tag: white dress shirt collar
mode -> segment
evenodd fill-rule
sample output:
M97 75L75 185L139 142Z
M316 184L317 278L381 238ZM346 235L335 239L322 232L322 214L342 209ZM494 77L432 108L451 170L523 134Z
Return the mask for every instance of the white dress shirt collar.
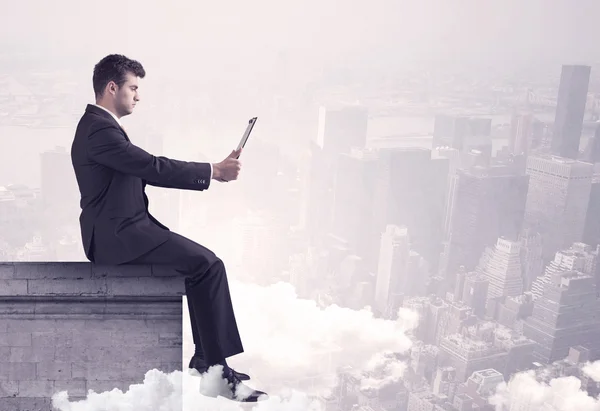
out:
M102 109L106 111L112 115L115 120L116 120L119 125L119 126L123 126L122 125L119 118L116 115L106 108L102 106L97 104L93 104L93 105Z

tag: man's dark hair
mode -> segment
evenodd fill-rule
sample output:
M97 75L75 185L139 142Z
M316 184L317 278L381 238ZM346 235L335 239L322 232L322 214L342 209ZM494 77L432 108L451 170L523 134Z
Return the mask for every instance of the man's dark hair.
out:
M112 54L105 57L95 65L93 75L93 86L96 98L101 97L107 84L111 81L115 82L119 88L125 83L127 73L131 73L137 77L144 78L146 73L142 65L138 61L130 59L123 55L117 54Z

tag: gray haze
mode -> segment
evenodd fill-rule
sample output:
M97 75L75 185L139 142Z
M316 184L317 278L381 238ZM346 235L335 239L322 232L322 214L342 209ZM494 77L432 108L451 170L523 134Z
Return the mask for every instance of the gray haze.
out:
M0 42L5 50L33 53L49 57L67 55L94 60L101 54L119 51L150 63L155 61L165 65L165 60L149 60L163 56L195 63L198 70L194 76L214 75L220 65L236 62L238 56L248 58L243 66L245 74L263 71L273 50L284 49L339 64L346 58L361 60L365 57L401 66L416 59L527 64L540 60L593 62L598 60L599 52L595 44L598 32L596 17L600 11L600 4L593 0L522 1L516 0L490 1L465 0L449 1L438 0L412 1L387 0L363 1L354 0L283 2L265 0L249 2L237 1L207 2L119 1L109 0L92 9L89 3L72 0L51 2L34 0L21 2L3 1L0 22Z
M171 229L212 249L224 260L236 294L234 298L249 349L241 364L254 369L268 389L281 390L288 382L311 394L332 388L328 377L335 367L351 364L357 368L385 350L406 351L417 340L410 332L418 327L429 338L426 347L415 343L418 350L438 349L452 328L467 328L467 320L452 317L441 331L417 317L417 308L434 311L456 306L443 295L430 303L422 289L438 277L437 262L451 233L441 233L445 218L457 227L472 216L449 218L450 209L470 208L469 199L451 206L447 197L456 184L456 161L445 171L433 161L419 149L406 154L405 175L394 182L395 193L372 193L379 205L394 202L406 220L416 219L423 234L418 252L412 248L413 233L390 225L387 232L370 232L375 268L363 269L356 254L341 256L344 245L337 237L315 240L307 225L319 228L334 217L336 231L381 215L381 225L391 224L382 213L361 214L365 193L356 194L357 179L334 186L334 168L319 162L321 151L310 158L311 141L318 140L320 106L335 110L359 104L368 109L363 130L352 115L332 116L329 140L362 133L367 147L431 148L436 114L490 118L492 131L487 134L492 155L507 155L514 113L531 108L525 95L533 95L536 122L553 124L562 64L592 65L580 147L583 152L595 132L600 106L599 0L386 0L218 1L210 2L147 0L87 2L78 0L0 1L0 201L0 231L0 261L85 261L79 229L79 197L68 154L77 124L87 104L93 103L92 74L94 65L107 54L119 53L142 63L148 75L140 81L140 101L133 114L122 119L132 142L153 153L181 160L219 162L236 146L250 117L258 116L257 124L242 157L240 180L223 185L213 180L207 192L193 192L147 187L151 213ZM406 251L402 263L421 283L407 305L396 307L390 277L399 271L392 250ZM387 371L362 380L361 386L376 387L403 380L408 358L384 358L378 362L392 365ZM256 327L274 336L272 344L265 344L261 334L252 332L261 311L282 316L276 321ZM549 393L522 374L514 385L498 393L509 404L518 384ZM332 366L309 386L304 379L329 355ZM58 146L65 147L55 163L42 164L41 154ZM469 331L479 336L501 321L488 318ZM586 372L594 382L600 380L599 362ZM338 154L336 142L322 150L333 158ZM552 198L540 189L541 212ZM393 303L378 305L377 296L386 294ZM381 271L388 274L381 287L374 289ZM494 255L497 232L485 255ZM379 318L361 311L375 305ZM191 336L185 331L186 354L190 354ZM520 199L525 213L525 190L514 195ZM596 185L596 206L600 208L600 185ZM328 338L316 338L312 324ZM469 152L464 163L480 161ZM463 305L447 316L467 312ZM485 206L495 210L495 202L486 199ZM587 206L584 192L577 206ZM508 182L499 193L512 192ZM508 335L504 322L498 335ZM412 171L424 164L422 174ZM32 192L11 185L26 185ZM318 346L329 338L331 346ZM364 189L372 187L365 176ZM600 181L597 166L594 183Z

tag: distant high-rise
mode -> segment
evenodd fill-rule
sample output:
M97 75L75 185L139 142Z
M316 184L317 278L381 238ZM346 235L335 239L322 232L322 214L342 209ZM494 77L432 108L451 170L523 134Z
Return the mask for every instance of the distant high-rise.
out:
M406 227L400 227L393 225L388 225L385 232L381 236L381 244L375 290L375 303L376 307L380 313L385 313L389 312L390 304L394 304L394 297L402 293L402 286L405 281L407 270L409 254L409 239Z
M341 153L338 160L334 186L333 213L333 225L332 230L333 234L346 240L352 252L366 259L376 257L376 252L379 248L379 244L372 240L378 233L374 232L371 218L373 211L373 196L375 184L375 170L377 158L377 152L373 149L366 149L352 148L350 153ZM370 260L370 264L375 262Z
M482 257L476 271L484 276L489 282L487 300L499 297L513 297L522 294L523 290L523 281L521 268L520 251L520 243L516 241L510 241L499 237L495 246L487 248Z
M480 147L482 144L487 146L488 141L491 133L491 118L482 118L458 117L446 115L435 115L433 139L433 148L444 147L449 147L461 150Z
M600 243L600 163L594 165L594 176L593 174L591 189L584 227L583 242L592 246L595 246Z
M413 249L435 266L440 252L438 245L442 238L443 215L445 192L449 163L449 159L431 159L431 150L420 148L398 148L396 149L380 149L376 173L376 183L374 195L373 223L378 232L383 232L387 224L403 225L408 228Z
M340 109L335 110L324 107L319 107L319 113L317 142L324 151L326 155L332 155L336 156L341 153L345 153L349 152L351 147L365 148L366 142L368 119L368 111L366 107L360 106L346 106Z
M334 110L323 107L319 108L318 127L316 137L309 142L311 155L308 183L308 191L306 223L311 234L316 236L327 234L332 228L331 224L332 220L331 212L333 204L335 173L340 153L350 153L352 147L364 148L366 144L368 113L367 108L360 106L348 106L338 110Z
M582 240L587 209L590 196L593 168L591 164L554 156L530 156L527 160L527 173L530 177L525 216L525 224L539 232L542 236L543 254L545 261L549 261L556 251L569 247L573 243Z
M529 113L525 114L514 114L511 120L511 132L509 140L509 149L510 153L515 155L528 154L533 150L537 148L542 144L544 129L544 124L533 117L533 114Z
M541 297L544 291L544 285L550 283L554 274L562 272L573 271L577 271L595 278L598 259L600 252L600 246L592 247L583 243L575 243L568 249L562 250L556 253L554 259L545 267L544 275L539 277L533 282L531 290L534 299Z
M486 311L486 304L489 284L489 280L484 275L471 272L466 276L463 288L462 301L472 309L473 314L480 318L484 318Z
M569 348L581 345L592 350L593 354L591 360L597 359L600 353L598 342L600 338L600 309L594 285L595 280L591 276L575 271L562 272L558 271L552 274L550 283L544 284L543 295L535 301L532 315L527 318L523 326L523 335L537 343L534 349L534 358L538 361L548 364L565 358L569 353Z
M541 235L536 231L526 227L521 233L519 237L520 241L522 273L524 285L524 291L529 291L531 288L531 284L543 273L543 248Z
M595 131L594 136L589 139L586 149L585 149L581 160L587 162L594 164L596 163L600 163L600 125L597 125Z
M475 268L486 246L494 245L499 237L505 237L509 239L516 239L521 229L525 208L528 184L528 177L516 168L507 166L493 166L491 167L473 167L467 170L458 170L456 176L446 218L446 245L440 269L447 280L447 285L453 288L456 271L463 264L468 271Z
M591 70L591 66L573 65L563 65L561 74L555 118L553 136L551 146L552 154L573 159L577 159L579 151L580 140L589 84Z

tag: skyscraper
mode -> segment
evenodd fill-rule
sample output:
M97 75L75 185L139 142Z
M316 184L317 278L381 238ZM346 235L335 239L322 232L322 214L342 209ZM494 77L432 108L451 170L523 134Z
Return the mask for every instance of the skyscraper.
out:
M436 115L434 124L433 143L432 147L434 148L445 146L461 150L466 149L479 147L481 142L487 142L491 132L491 118L480 118L458 117L446 115Z
M559 156L573 159L577 159L579 151L580 140L584 115L591 70L591 66L573 65L563 65L561 75L551 148L552 154Z
M446 247L442 260L441 271L446 278L448 287L454 287L454 277L458 268L463 264L468 271L475 268L486 246L494 245L499 237L515 240L520 232L524 214L528 185L528 177L514 167L499 165L498 166L484 167L477 166L457 171L448 209Z
M577 271L595 278L596 276L597 261L600 253L600 246L592 247L583 243L574 243L569 249L561 250L556 253L554 259L545 267L544 275L539 277L533 282L531 290L534 299L540 298L543 294L544 290L544 285L551 283L552 276L557 273L571 271Z
M354 253L366 259L376 257L376 252L379 248L379 244L372 240L378 233L374 231L371 221L373 210L373 196L375 184L375 169L377 158L377 152L373 149L366 149L352 148L350 153L343 153L339 156L335 178L333 208L333 234L346 240ZM373 259L368 263L373 264Z
M419 148L398 148L396 149L380 149L376 173L376 185L374 194L373 223L378 232L383 232L387 224L403 225L407 227L411 238L412 248L435 266L440 251L438 245L442 237L443 216L445 192L447 182L448 164L448 159L431 159L431 150Z
M516 241L510 241L499 237L495 246L487 248L482 257L476 271L484 276L489 282L487 301L499 297L508 297L520 295L523 291L523 281L521 268L520 251L520 243Z
M549 261L553 256L555 252L582 240L587 209L590 196L593 169L594 165L560 157L543 155L545 156L528 156L526 172L530 176L525 215L525 224L542 234L543 254L545 261Z
M584 228L583 242L592 246L595 246L600 243L600 218L598 218L600 215L600 163L594 164L594 174L592 180L591 189ZM597 133L598 141L600 143L600 133Z
M340 154L350 152L352 147L364 148L366 144L366 138L368 118L368 110L361 106L348 106L337 110L320 107L319 112L317 137L310 141L310 150L311 154L308 187L308 198L306 222L311 234L318 236L328 233L331 229L335 174L338 159Z
M600 338L600 309L594 285L594 279L590 276L577 271L559 272L552 273L550 283L544 284L543 295L535 301L532 315L527 318L523 326L523 334L537 343L534 349L534 358L538 361L548 364L566 357L571 347L581 345L592 350L592 359L596 359L600 353L598 342Z
M346 106L336 110L325 107L319 107L319 113L317 142L323 149L327 156L332 155L336 156L341 153L349 152L351 147L357 147L361 148L365 147L366 142L368 119L368 111L366 107L360 106Z
M408 230L404 227L400 227L393 225L388 225L385 232L381 236L381 244L375 290L375 303L376 307L380 313L384 313L388 312L390 305L394 303L393 299L402 292L402 284L407 273L407 269L409 253L409 245Z
M514 114L511 120L511 129L509 141L509 150L511 154L517 155L524 154L526 155L531 153L531 151L541 146L543 138L544 128L544 124L540 121L533 117L533 113L527 113L525 114Z
M543 273L543 255L542 238L539 233L529 228L524 228L519 237L520 242L522 273L524 284L524 291L529 291L531 288L531 284Z

